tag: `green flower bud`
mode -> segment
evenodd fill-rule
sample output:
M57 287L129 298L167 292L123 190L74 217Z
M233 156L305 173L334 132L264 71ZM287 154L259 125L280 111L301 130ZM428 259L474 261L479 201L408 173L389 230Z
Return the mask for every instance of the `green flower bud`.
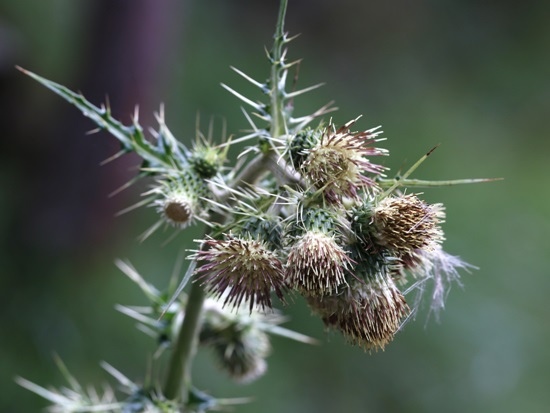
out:
M203 179L209 179L215 176L221 169L226 159L226 151L209 145L205 143L195 145L192 153L189 159L189 162L194 171Z
M282 245L282 229L278 219L274 216L248 216L243 221L239 229L239 233L246 234L252 238L261 240L266 243L269 248L273 250L281 249Z
M156 195L152 204L157 210L165 222L174 227L182 229L188 226L193 222L195 218L204 214L204 207L201 198L208 194L208 189L204 181L193 172L190 169L177 176L167 176L157 182L158 185L145 194L152 194Z
M290 142L289 153L291 158L292 164L296 170L299 170L307 157L310 150L317 145L322 134L322 131L314 130L309 128L297 133Z

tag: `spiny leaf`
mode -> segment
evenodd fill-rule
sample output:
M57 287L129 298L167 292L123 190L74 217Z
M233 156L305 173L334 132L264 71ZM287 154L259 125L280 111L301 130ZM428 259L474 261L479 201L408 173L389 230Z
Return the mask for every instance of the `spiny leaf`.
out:
M18 70L32 78L64 99L80 110L84 116L88 117L98 125L101 129L105 129L120 141L124 152L129 152L134 151L151 165L167 167L173 167L173 162L164 154L160 152L150 143L146 139L143 133L143 130L135 117L132 126L127 126L112 117L108 105L103 105L98 107L88 101L82 94L73 92L73 91L59 84L42 77L21 67L17 67Z

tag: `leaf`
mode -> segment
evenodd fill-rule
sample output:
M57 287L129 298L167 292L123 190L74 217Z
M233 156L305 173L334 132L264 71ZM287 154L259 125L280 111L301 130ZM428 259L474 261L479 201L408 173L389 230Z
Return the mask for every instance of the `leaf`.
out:
M156 148L146 139L142 128L137 121L138 117L137 112L134 116L132 125L127 126L112 117L109 106L105 105L98 107L91 103L80 93L75 93L66 87L42 77L32 72L17 66L18 70L35 80L61 97L81 111L83 115L89 118L98 125L100 129L106 130L119 140L122 145L123 152L135 152L150 164L148 166L159 166L169 168L173 167L173 163L167 153Z

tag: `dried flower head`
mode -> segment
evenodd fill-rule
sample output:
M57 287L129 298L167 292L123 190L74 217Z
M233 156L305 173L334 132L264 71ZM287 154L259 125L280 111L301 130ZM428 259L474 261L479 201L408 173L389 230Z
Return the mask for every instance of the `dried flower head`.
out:
M359 188L374 188L376 184L374 178L364 175L368 173L377 175L382 174L384 167L371 163L367 157L387 154L385 150L369 146L379 140L375 138L381 133L375 128L360 132L351 132L350 127L355 123L354 119L338 129L331 123L324 131L318 143L310 149L306 149L307 156L301 165L300 170L315 187L322 190L327 200L334 203L339 203L343 197L357 198Z
M314 313L320 316L327 327L334 328L340 331L348 341L367 350L378 349L384 349L385 345L392 341L395 334L402 324L402 320L409 314L410 310L402 294L389 276L380 274L368 283L358 281L353 283L339 295L330 295L318 297L309 297L308 302Z
M342 247L337 242L335 237L320 231L307 231L297 239L290 249L285 273L287 282L290 287L298 290L305 295L318 295L335 293L341 285L346 284L346 272L351 261Z
M208 239L203 241L205 248L199 251L192 257L203 263L196 271L210 293L217 297L225 296L224 305L228 303L238 307L243 301L249 301L250 312L257 304L261 309L272 308L271 295L272 290L282 301L285 287L284 282L283 267L275 252L270 250L264 242L253 239L240 238L229 235L225 240Z
M442 204L428 204L421 200L414 194L390 197L382 199L374 209L372 219L374 230L374 234L377 244L396 252L398 256L406 254L418 249L425 249L430 250L443 241L444 237L440 224L444 221L444 209Z

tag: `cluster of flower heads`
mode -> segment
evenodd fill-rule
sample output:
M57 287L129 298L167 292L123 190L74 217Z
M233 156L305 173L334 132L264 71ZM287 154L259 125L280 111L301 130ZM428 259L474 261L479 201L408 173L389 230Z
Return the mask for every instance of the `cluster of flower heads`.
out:
M378 128L357 132L351 130L355 120L337 128L332 122L327 126L304 130L289 137L280 152L289 174L300 178L291 183L277 187L269 177L257 182L258 187L242 191L234 190L222 201L189 194L180 196L190 205L206 206L221 213L230 211L232 219L218 227L211 237L198 241L202 246L190 257L197 261L196 282L202 283L211 295L231 307L247 306L250 312L257 309L264 311L273 308L272 295L284 301L284 294L294 291L305 297L314 314L318 315L328 328L338 330L351 342L368 350L383 349L419 305L418 296L412 304L408 304L404 294L410 290L424 292L429 281L434 284L431 309L435 311L442 309L450 281L458 280L457 269L469 267L463 261L444 252L441 246L444 236L441 226L446 216L442 204L428 204L416 194L382 190L379 183L386 168L371 161L376 156L387 155L387 151L373 146L380 141ZM177 215L191 217L201 214L184 209ZM166 204L156 201L165 217L169 214Z
M207 238L198 240L200 247L192 257L197 262L196 279L212 296L222 299L224 304L238 307L246 303L250 312L257 308L264 311L272 308L272 294L282 299L287 292L300 293L329 328L337 329L352 342L366 349L383 348L418 307L418 299L409 304L404 297L409 290L425 291L427 282L433 282L431 309L436 312L442 308L450 282L459 280L458 269L468 269L469 265L442 250L444 211L442 204L428 204L416 194L403 192L398 184L387 185L386 168L375 160L389 152L376 146L381 141L379 128L353 132L357 118L337 127L332 121L316 128L306 127L315 119L332 111L330 104L307 116L292 118L293 98L317 87L290 92L285 90L289 69L296 64L286 62L286 45L292 40L283 32L282 20L278 22L273 49L267 54L272 68L270 80L262 84L236 69L237 73L269 96L269 103L256 103L223 84L226 89L255 110L254 115L267 124L265 128L258 128L245 111L253 132L237 141L255 137L257 143L244 152L255 152L258 156L246 164L245 156L232 168L223 167L229 146L238 141L214 145L200 133L191 151L177 141L166 126L162 109L157 117L160 127L153 133L154 143L147 140L135 114L132 125L126 126L112 118L109 106L96 107L74 92L29 72L23 71L73 104L102 128L109 130L121 142L121 149L112 159L132 151L143 158L142 174L157 178L157 183L136 206L148 204L160 213L161 219L142 235L144 239L163 224L182 229L199 220L212 227ZM281 20L287 3L281 2Z
M157 118L160 127L152 131L153 141L147 138L139 124L137 110L130 126L113 119L108 105L96 107L79 94L28 71L21 70L74 105L101 128L109 131L120 141L121 149L110 160L133 151L144 160L139 176L122 187L126 187L145 175L157 180L142 201L125 211L144 205L155 208L161 218L140 237L145 239L163 225L182 230L199 220L209 227L203 239L196 240L198 248L189 257L192 261L178 288L165 294L149 284L127 263L119 262L119 267L141 288L152 303L148 307L117 307L120 311L136 320L140 329L158 340L158 351L175 346L164 391L137 385L109 366L104 366L120 383L128 397L118 403L109 389L100 399L93 390L87 395L72 377L68 377L73 389L53 392L22 379L18 383L53 402L55 411L149 411L153 412L204 411L223 408L229 404L194 389L187 377L183 379L188 398L177 400L181 364L191 361L180 358L195 340L212 351L221 369L241 384L255 380L266 371L270 345L269 335L275 334L309 344L315 340L279 326L284 320L273 306L273 296L285 303L286 295L299 293L328 329L339 331L348 341L369 351L383 349L417 309L427 284L432 283L431 311L441 310L451 282L459 280L458 269L468 269L469 265L442 250L444 213L442 204L428 204L415 193L404 191L403 180L385 179L386 168L377 160L389 153L376 145L382 140L379 127L361 131L352 131L358 118L339 126L332 122L311 128L307 125L335 109L329 104L306 116L293 117L294 98L318 87L286 91L289 70L299 62L287 62L287 44L292 40L283 29L287 0L282 0L272 49L266 53L271 67L269 80L260 83L239 70L234 71L260 90L268 99L257 103L222 83L223 87L255 111L251 114L242 109L252 129L248 135L216 145L212 144L212 127L206 137L198 131L196 143L189 149L176 139L165 125L162 106ZM230 146L253 138L256 143L240 154L232 168L224 165ZM192 276L194 283L189 296L181 293ZM265 124L258 128L251 115ZM408 292L420 292L410 301Z

